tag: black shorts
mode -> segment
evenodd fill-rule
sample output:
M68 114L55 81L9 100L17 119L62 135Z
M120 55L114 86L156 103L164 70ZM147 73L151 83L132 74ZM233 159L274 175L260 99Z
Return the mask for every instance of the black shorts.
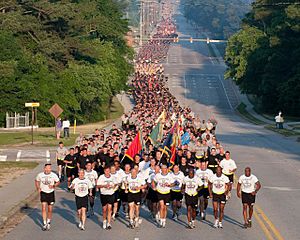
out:
M225 204L226 202L226 197L225 193L221 194L217 194L213 193L213 202L216 202Z
M66 174L67 178L72 177L72 176L76 177L78 173L78 171L77 167L71 168L66 167Z
M114 194L114 203L119 202L120 201L120 197L119 190L116 190Z
M253 205L255 202L256 195L251 195L253 194L249 193L242 192L242 203L244 204Z
M128 193L125 193L125 189L120 189L119 195L121 203L122 202L128 202Z
M128 203L132 203L133 201L136 205L140 205L141 203L141 192L135 193L133 193L129 192L128 195Z
M76 205L77 209L78 210L82 208L84 208L88 209L88 195L87 195L83 197L75 196Z
M168 206L170 201L170 196L171 198L170 194L171 195L170 193L164 194L160 194L162 193L157 192L157 195L158 201L164 201L164 204Z
M40 200L42 203L45 202L49 205L53 205L55 202L55 195L54 191L50 193L40 192Z
M205 199L209 199L209 192L208 188L202 188L202 189L198 191L198 197L203 197Z
M183 197L183 194L180 192L172 191L171 189L171 201L176 201L174 200L178 201L182 201Z
M110 195L105 195L101 194L100 197L102 206L104 206L108 204L113 205L114 203L114 194Z
M194 196L191 196L187 194L185 194L185 202L187 206L191 206L192 208L197 209L198 205L198 194Z
M61 160L57 159L57 165L60 166L65 166L64 160Z
M232 183L234 182L234 174L229 175L223 174L229 178L229 182Z
M150 187L148 191L147 197L145 197L153 203L157 203L158 201L157 192L155 191Z

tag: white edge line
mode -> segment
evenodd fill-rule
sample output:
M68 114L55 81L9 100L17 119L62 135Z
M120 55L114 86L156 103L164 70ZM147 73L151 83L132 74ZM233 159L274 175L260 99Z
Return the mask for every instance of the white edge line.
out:
M220 81L223 88L225 94L228 102L231 109L233 110L233 108L230 102L229 98L225 89L225 87L222 81L222 79L220 75L218 75Z

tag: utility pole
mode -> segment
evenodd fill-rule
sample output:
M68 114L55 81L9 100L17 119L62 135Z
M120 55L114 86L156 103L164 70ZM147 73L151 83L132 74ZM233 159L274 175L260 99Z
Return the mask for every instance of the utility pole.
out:
M140 5L140 22L139 26L140 24L139 29L140 35L139 44L140 48L142 46L143 34L143 0L139 1L141 2Z

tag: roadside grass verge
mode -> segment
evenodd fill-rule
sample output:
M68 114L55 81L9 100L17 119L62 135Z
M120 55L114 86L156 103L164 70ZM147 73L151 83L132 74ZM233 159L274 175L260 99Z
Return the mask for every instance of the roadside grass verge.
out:
M3 162L0 162L0 170L4 169L15 168L22 168L29 169L33 169L39 164L36 162L28 162L30 161L23 162L19 161L21 162L11 161L7 161Z
M46 147L57 146L59 141L63 141L66 146L70 146L74 145L76 139L80 132L84 134L92 134L95 129L98 128L100 129L105 127L112 123L116 119L120 118L124 111L123 107L115 96L112 101L112 104L109 112L106 113L106 119L103 121L81 125L76 126L76 134L73 133L74 128L72 126L70 129L70 137L65 139L63 137L59 140L56 139L54 127L50 128L44 128L34 129L34 146ZM4 130L0 131L0 146L12 146L16 145L21 146L31 146L31 129L27 129L25 130ZM63 134L61 132L61 137Z
M256 118L249 113L246 109L246 105L242 102L243 103L240 103L236 109L241 116L248 121L256 125L262 125L266 123Z
M267 129L278 133L287 137L296 136L300 136L300 133L292 130L287 129L283 128L285 129L279 129L275 127L275 123L274 125L267 124L269 125L263 126Z

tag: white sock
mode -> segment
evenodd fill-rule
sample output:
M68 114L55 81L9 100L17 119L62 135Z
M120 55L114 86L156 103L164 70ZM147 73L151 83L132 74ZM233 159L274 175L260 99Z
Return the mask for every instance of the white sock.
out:
M48 223L47 222L46 220L43 220L43 223L44 225Z
M51 220L52 219L47 219L47 224L50 224Z

